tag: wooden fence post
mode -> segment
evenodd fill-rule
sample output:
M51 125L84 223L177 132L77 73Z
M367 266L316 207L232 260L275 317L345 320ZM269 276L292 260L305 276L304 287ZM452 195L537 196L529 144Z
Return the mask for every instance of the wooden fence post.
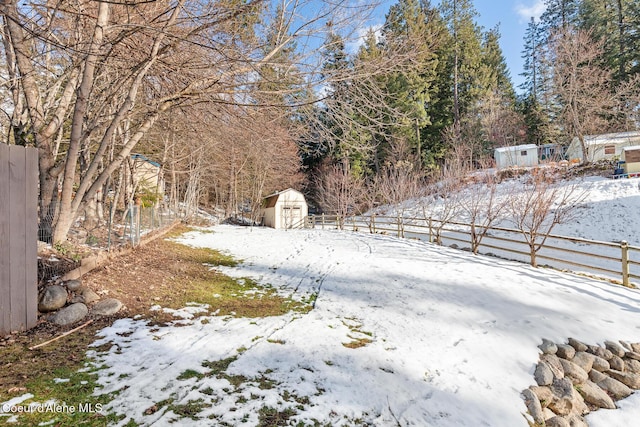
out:
M37 251L38 229L37 215L38 153L37 148L0 144L0 335L18 330L24 330L35 326L37 319Z
M623 240L620 245L621 245L621 261L622 279L623 285L628 287L630 285L629 280L629 258L628 254L629 250L629 246L628 242Z
M374 235L376 232L375 221L376 215L374 212L371 216L372 231Z
M428 222L429 238L429 242L432 243L433 243L433 238L432 221L432 217L429 217Z

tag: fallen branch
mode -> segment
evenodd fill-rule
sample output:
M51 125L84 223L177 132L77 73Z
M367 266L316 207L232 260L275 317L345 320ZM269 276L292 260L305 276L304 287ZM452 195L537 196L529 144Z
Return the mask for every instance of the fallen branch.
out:
M54 338L34 346L30 347L29 346L29 350L33 350L44 346L57 340L73 333L87 326L93 322L93 318L85 323L56 337Z

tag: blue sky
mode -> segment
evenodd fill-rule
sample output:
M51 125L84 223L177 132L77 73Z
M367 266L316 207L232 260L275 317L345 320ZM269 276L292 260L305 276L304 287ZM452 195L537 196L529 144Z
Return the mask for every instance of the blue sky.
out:
M523 48L523 39L528 23L532 16L538 18L544 10L544 0L473 0L475 7L479 14L478 23L487 30L499 24L501 36L501 47L511 74L511 78L516 88L522 81L522 77L518 75L523 72L523 62L521 55Z
M478 14L477 23L487 31L499 24L501 36L500 44L510 71L510 75L516 91L523 80L520 74L523 70L523 61L521 57L523 46L523 39L526 29L531 17L539 18L545 8L543 0L472 0ZM383 17L388 11L389 7L397 2L397 0L383 0L381 7ZM431 0L434 7L439 4L439 0ZM365 34L363 29L361 36Z

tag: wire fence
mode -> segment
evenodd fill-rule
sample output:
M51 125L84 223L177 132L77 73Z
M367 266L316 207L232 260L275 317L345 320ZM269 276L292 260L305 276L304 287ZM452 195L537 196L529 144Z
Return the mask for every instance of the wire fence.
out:
M474 235L477 243L478 232L483 234L476 248L477 253L569 271L582 273L612 281L627 286L634 286L640 283L640 247L632 245L625 241L615 242L608 242L556 235L539 235L531 236L520 230L502 227L487 227L462 222L444 221L434 218L413 218L378 215L342 217L335 215L307 216L299 227L347 230L392 235L403 238L411 238L449 246L468 251L474 251Z
M40 219L45 225L40 227L38 235L39 242L38 273L38 282L42 284L63 276L81 265L81 260L92 253L100 251L110 251L125 246L137 247L144 235L167 226L173 223L180 218L179 214L165 207L159 206L144 207L139 205L130 205L123 210L103 212L96 221L87 221L85 217L80 217L72 226L69 232L67 241L50 244L45 243L52 236L46 225L51 222L51 218Z

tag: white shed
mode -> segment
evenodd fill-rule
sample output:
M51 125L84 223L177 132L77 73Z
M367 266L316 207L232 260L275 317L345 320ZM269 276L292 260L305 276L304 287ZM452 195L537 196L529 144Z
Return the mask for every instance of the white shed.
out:
M538 147L534 144L503 147L495 149L494 157L496 162L497 169L502 169L515 166L522 167L529 167L538 165Z
M587 161L592 162L607 159L620 159L623 148L629 146L640 145L640 131L627 132L585 136L585 143L587 150ZM572 141L567 149L566 155L568 160L584 162L583 153L579 139L576 136Z
M263 205L262 218L262 225L275 228L298 228L303 226L304 219L308 214L308 206L303 194L290 188L283 191L275 193L266 197Z

